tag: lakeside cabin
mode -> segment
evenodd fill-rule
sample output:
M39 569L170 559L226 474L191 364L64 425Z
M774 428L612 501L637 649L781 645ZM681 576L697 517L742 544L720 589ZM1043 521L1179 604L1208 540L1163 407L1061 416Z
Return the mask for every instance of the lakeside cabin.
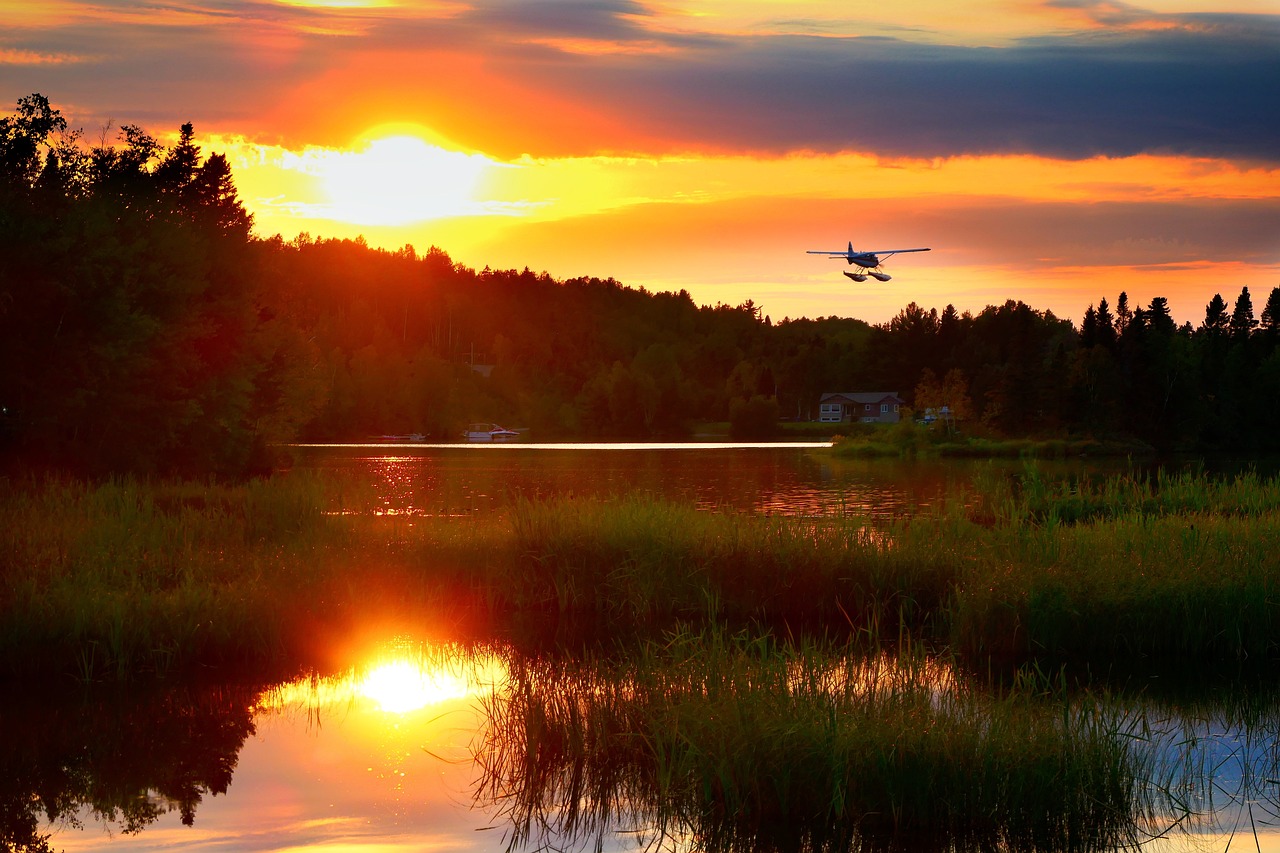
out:
M906 403L894 392L829 392L822 395L819 402L819 421L826 423L898 423L900 419L900 407Z

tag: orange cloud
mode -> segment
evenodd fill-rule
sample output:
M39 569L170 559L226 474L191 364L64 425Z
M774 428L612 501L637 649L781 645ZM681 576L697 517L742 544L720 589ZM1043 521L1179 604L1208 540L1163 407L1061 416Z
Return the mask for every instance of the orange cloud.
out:
M72 54L60 53L39 53L34 51L11 49L0 49L0 65L58 65L85 62L85 57Z
M934 253L891 261L892 286L858 290L860 318L885 320L904 304L902 287L917 297L974 311L1013 295L1071 317L1106 293L1128 288L1136 300L1146 289L1174 300L1175 316L1201 307L1228 268L1259 289L1280 262L1272 236L1280 230L1280 169L1156 155L1069 161L1023 156L884 161L867 155L755 157L620 157L487 159L467 204L450 209L404 204L399 220L351 215L326 202L315 183L322 163L354 161L348 153L315 149L307 154L231 141L238 185L263 234L365 237L376 246L437 245L468 265L544 269L556 276L603 275L655 290L688 289L699 301L735 303L752 297L778 317L833 313L830 299L850 297L838 264L805 256L805 249L840 247L850 240L864 250L932 245ZM312 164L310 170L280 166L288 156ZM418 165L408 161L388 174L409 176ZM359 187L378 185L357 171L349 177ZM427 148L409 146L404 153L416 156Z
M1274 155L1274 115L1253 108L1275 59L1266 39L1280 23L1273 14L1258 33L1241 35L1242 11L1266 0L1233 1L1233 10L1191 14L1192 0L1151 0L1142 7L1087 0L980 0L961 9L945 0L862 8L814 1L710 4L682 0L578 4L369 0L254 0L94 3L16 1L7 5L0 63L19 94L37 90L103 111L103 117L170 131L184 120L225 135L204 148L232 153L237 183L263 234L365 235L375 245L439 245L465 264L543 268L557 276L601 275L652 288L685 287L713 302L769 296L774 316L832 311L822 300L857 294L857 311L878 312L933 293L981 306L1013 293L1083 305L1122 279L1195 291L1226 270L1257 283L1274 275L1280 168ZM930 256L894 259L891 286L851 291L831 264L803 256L803 249L841 246L933 244ZM444 152L439 163L484 163L463 189L432 183L431 146ZM394 150L372 144L397 132L421 140ZM1206 94L1199 109L1184 109L1191 89Z

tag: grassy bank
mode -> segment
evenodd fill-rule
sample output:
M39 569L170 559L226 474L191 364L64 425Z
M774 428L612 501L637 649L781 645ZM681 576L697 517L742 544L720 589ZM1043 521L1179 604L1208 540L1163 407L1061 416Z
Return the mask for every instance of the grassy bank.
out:
M604 624L642 631L680 620L735 620L849 633L873 644L909 633L976 659L1079 658L1102 662L1157 656L1202 661L1271 659L1280 652L1280 484L1251 475L1220 481L1201 475L1048 481L1030 466L1015 478L981 474L929 513L879 526L852 517L809 519L716 514L647 499L522 501L499 514L446 517L380 515L378 498L343 481L299 474L236 486L205 483L12 483L0 500L0 672L15 675L59 671L89 680L186 671L205 666L251 667L315 659L366 626L375 631L401 622L446 633L533 624Z
M831 453L839 458L919 458L1022 459L1057 459L1111 457L1140 457L1155 453L1151 446L1140 441L1085 438L997 438L970 436L949 433L940 426L924 427L908 421L893 425L866 427L859 431L835 436Z

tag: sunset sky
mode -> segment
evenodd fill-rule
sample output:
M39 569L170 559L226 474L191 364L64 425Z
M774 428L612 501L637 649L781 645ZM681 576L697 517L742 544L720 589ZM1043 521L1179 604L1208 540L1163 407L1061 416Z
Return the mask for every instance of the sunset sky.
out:
M1257 312L1280 279L1280 4L1275 0L1149 0L1140 5L1084 0L904 0L899 3L645 0L0 0L0 107L42 92L92 144L136 123L167 142L189 120L205 153L225 152L259 235L355 237L389 248L438 246L466 266L544 270L559 278L591 274L658 291L687 289L700 304L755 302L773 318L840 315L881 323L909 302L974 311L1012 297L1079 322L1087 305L1126 290L1134 306L1165 295L1177 320L1199 323L1215 291L1231 302L1247 285ZM860 249L933 248L887 262L893 282L854 284L840 275L845 264L804 253L849 243Z

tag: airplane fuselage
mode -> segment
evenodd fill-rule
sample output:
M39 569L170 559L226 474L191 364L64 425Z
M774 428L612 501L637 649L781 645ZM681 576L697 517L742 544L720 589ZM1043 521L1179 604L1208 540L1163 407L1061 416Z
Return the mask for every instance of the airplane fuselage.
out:
M870 268L879 267L880 261L876 255L872 253L864 253L858 254L850 253L846 258L849 265L856 264L861 267Z

